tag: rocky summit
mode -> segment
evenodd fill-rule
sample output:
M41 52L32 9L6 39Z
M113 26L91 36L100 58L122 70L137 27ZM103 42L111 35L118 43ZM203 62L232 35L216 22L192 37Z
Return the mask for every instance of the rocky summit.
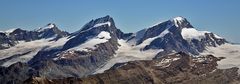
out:
M141 30L136 32L128 33L122 32L115 24L114 18L108 15L106 16L91 20L82 27L72 33L69 33L58 28L56 24L50 23L44 26L31 31L18 28L0 32L0 80L1 84L13 84L17 83L36 84L79 84L132 84L191 84L234 84L239 83L238 67L227 67L229 57L234 57L239 54L240 48L237 44L232 44L225 39L212 32L197 30L186 18L179 16L165 21ZM228 51L220 51L225 49L231 49ZM218 55L218 53L223 53L222 55Z

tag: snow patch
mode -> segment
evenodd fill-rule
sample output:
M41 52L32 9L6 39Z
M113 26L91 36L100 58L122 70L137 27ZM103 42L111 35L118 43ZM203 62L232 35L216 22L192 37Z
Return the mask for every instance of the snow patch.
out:
M40 27L37 31L38 32L42 32L46 30L46 29L50 29L55 27L55 24L51 23L50 23L44 27Z
M205 37L205 33L211 33L207 31L199 31L193 28L183 28L181 32L182 37L186 40L188 41L192 41L190 40L194 39L200 40Z
M95 49L96 48L95 45L102 43L104 43L108 41L111 37L109 32L103 31L101 32L97 35L97 36L90 39L84 43L80 45L70 49L69 50L85 51L88 51L90 49Z
M143 41L141 44L137 45L137 47L142 47L142 48L148 45L154 40L158 38L164 37L165 35L169 33L169 30L167 29L165 29L162 33L155 37L151 38L149 38Z
M219 39L223 39L224 38L217 35L215 33L214 36L215 37Z
M11 33L17 29L15 28L7 30L6 29L5 33Z
M183 17L179 16L177 18L176 16L173 20L179 21L183 21L185 19Z
M174 23L176 27L180 27L178 26L182 24L181 23L186 19L184 18L179 16L179 17L172 18L174 19L172 20Z
M171 62L181 59L177 57L175 58L167 58L163 59L154 66L157 66L168 67L171 63Z
M99 27L104 25L108 25L110 27L111 26L111 22L107 21L109 22L99 23L94 25L93 27Z

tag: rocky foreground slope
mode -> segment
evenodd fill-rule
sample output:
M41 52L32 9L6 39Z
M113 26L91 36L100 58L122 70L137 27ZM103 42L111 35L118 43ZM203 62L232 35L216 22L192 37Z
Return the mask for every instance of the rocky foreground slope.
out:
M100 74L92 75L82 78L73 78L75 77L60 79L49 79L38 77L33 77L28 79L23 83L30 84L236 84L240 83L240 77L237 72L238 68L235 67L227 69L217 69L217 61L219 61L224 58L217 58L211 55L204 56L198 57L193 57L181 52L175 54L164 56L158 59L150 60L131 61L129 62L116 64L110 69Z

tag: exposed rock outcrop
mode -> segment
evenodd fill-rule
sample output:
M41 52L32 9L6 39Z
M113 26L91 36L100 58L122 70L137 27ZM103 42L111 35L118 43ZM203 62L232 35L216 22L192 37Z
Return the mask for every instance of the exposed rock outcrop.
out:
M25 83L56 84L70 84L68 83L77 84L233 84L240 83L239 76L237 72L239 68L232 67L234 68L226 69L217 69L217 63L220 59L215 57L211 55L200 57L192 57L184 53L178 53L172 55L164 56L158 59L152 60L133 61L125 63L116 64L110 69L101 74L98 74L82 78L75 78L55 79L35 78L31 78L25 81Z

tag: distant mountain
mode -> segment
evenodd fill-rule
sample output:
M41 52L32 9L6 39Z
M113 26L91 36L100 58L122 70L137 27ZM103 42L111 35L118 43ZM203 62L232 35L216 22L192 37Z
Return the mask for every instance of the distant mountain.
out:
M133 38L129 39L130 43L133 39L135 41L136 45L146 44L147 45L143 47L143 50L154 49L162 49L165 51L160 53L158 53L162 55L167 54L174 52L184 52L189 54L198 55L199 53L204 51L207 46L211 46L215 47L223 44L228 43L225 39L218 36L217 35L207 31L199 31L195 29L194 28L187 20L186 18L181 17L177 17L170 20L163 22L144 30L145 31L142 30L134 34ZM142 33L139 37L139 34L138 33Z
M194 28L186 18L182 17L177 17L157 24L148 28L139 31L135 33L125 33L116 27L113 18L108 15L103 17L91 20L78 30L76 32L70 33L60 30L54 23L50 23L43 27L32 31L23 30L19 28L3 32L0 32L0 65L2 66L0 69L0 81L3 83L22 82L25 80L35 81L34 77L46 78L46 80L57 79L63 79L69 77L76 77L80 78L101 73L105 74L105 71L118 71L118 66L126 66L124 64L129 61L138 62L138 60L149 60L150 63L159 61L163 61L162 59L172 54L180 52L185 56L200 56L203 52L208 51L213 47L215 48L227 44L231 44L223 38L211 32L205 31L200 31ZM214 66L211 67L211 70L216 68L215 61L214 62ZM177 62L176 65L180 65L185 62ZM135 64L127 67L139 66ZM175 65L172 69L179 69ZM195 67L201 68L203 64ZM203 73L207 73L211 71L203 71ZM18 68L17 72L13 71ZM209 68L209 67L203 67L205 69ZM166 73L171 69L167 69ZM173 60L176 58L169 58ZM112 74L118 74L117 72ZM140 75L142 72L138 72ZM224 72L220 73L224 75Z
M59 29L58 28L54 23L50 23L48 24L44 27L42 27L37 30L35 30L39 33L38 36L40 38L48 38L55 37L56 39L68 36L70 34L68 32L64 31L62 31Z
M8 30L4 32L0 32L1 36L0 40L2 40L0 44L0 49L6 49L19 43L19 41L23 41L28 42L41 39L46 39L48 38L57 39L68 36L69 33L64 31L59 30L57 26L55 24L51 23L50 23L44 27L41 28L33 31L24 30L19 28Z

